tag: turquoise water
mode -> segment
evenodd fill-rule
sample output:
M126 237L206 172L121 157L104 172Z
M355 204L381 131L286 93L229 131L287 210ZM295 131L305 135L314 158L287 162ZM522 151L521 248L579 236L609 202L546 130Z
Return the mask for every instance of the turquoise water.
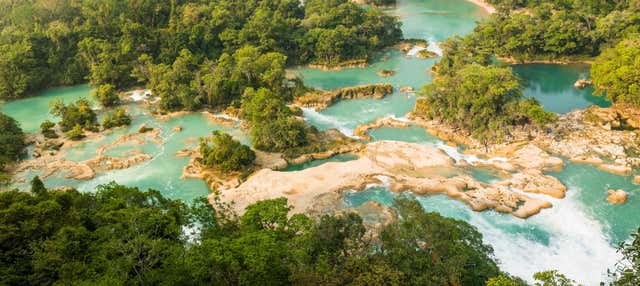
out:
M474 212L461 202L442 195L417 197L426 209L469 222L482 232L486 242L492 245L502 269L529 280L534 272L551 269L557 269L587 285L597 285L607 268L612 266L617 258L614 247L640 224L640 186L632 184L630 177L612 175L590 166L568 163L562 172L550 173L568 186L567 198L560 200L541 197L552 201L554 207L526 220L492 211ZM158 144L150 140L141 145L130 144L106 150L108 155L139 151L154 155L154 159L125 170L107 172L90 181L82 182L66 180L59 176L47 178L44 183L50 187L65 185L74 186L84 191L92 191L96 185L113 181L134 186L157 189L168 197L188 200L208 194L209 190L201 180L182 180L179 175L189 159L176 157L174 153L184 148L196 146L198 137L207 135L214 130L225 130L247 144L250 139L239 130L213 124L197 113L174 118L165 122L158 121L137 105L127 105L135 115L133 126L116 130L99 140L87 142L68 151L68 159L83 160L93 157L98 146L115 140L121 135L137 131L141 124L162 128L163 143ZM323 89L327 89L364 84L388 82L396 86L396 92L382 100L350 100L342 101L321 112L305 110L306 121L320 129L337 128L349 135L358 124L367 123L378 117L391 115L401 118L414 107L415 95L397 92L400 87L410 86L417 90L432 80L429 69L438 59L420 59L404 55L392 49L380 54L377 61L366 68L356 68L330 72L305 68L294 69L308 85ZM390 14L398 15L404 23L403 30L407 38L422 38L434 44L456 34L467 34L486 13L479 8L463 0L399 0L397 8L388 10ZM526 80L525 95L537 97L548 110L561 113L595 104L606 106L607 101L591 96L591 89L575 90L572 83L587 74L587 68L579 66L540 65L522 65L513 68ZM40 96L3 104L2 110L17 119L27 131L36 131L41 121L48 118L48 102L55 98L61 98L66 102L90 95L87 85L46 91ZM375 140L396 140L433 145L444 150L455 158L469 158L418 127L407 128L379 128L368 133ZM395 195L381 185L362 192L346 194L345 202L354 206L370 200L390 204ZM607 188L622 188L630 194L629 201L616 207L605 202ZM490 170L470 168L467 172L482 181L489 182L499 179ZM290 167L290 171L311 167L331 161L346 161L354 158L344 155ZM395 76L384 78L376 74L383 69L396 70ZM37 172L29 172L20 176L29 179ZM175 126L184 127L183 132L173 132Z
M608 107L612 104L603 97L593 95L593 88L589 86L583 89L579 89L572 87L576 80L589 78L589 65L555 65L535 64L513 65L514 71L525 80L524 83L525 87L523 94L528 97L533 97L539 100L546 110L558 113L566 113L575 109L582 109L592 105L596 105L604 107Z
M77 85L79 86L52 88L44 91L32 97L1 104L0 109L4 113L18 120L21 124L22 129L26 132L33 132L38 131L41 123L46 119L56 122L55 118L49 114L50 107L49 103L54 100L61 100L65 103L71 103L78 99L83 97L93 101L90 92L91 88L87 85Z
M250 138L239 129L226 127L212 123L206 119L204 115L197 113L188 114L170 119L165 122L157 120L135 102L125 106L133 117L133 123L129 126L104 133L101 137L84 141L79 145L66 149L65 158L76 161L83 161L97 156L97 147L116 141L120 137L127 134L136 133L142 124L154 128L158 127L162 130L160 134L161 142L157 142L149 135L143 136L144 144L132 143L122 144L105 150L105 155L114 156L121 156L136 152L142 152L152 155L154 159L124 170L117 170L100 173L93 180L81 181L65 179L63 174L56 174L45 179L44 182L47 187L71 186L83 191L94 191L97 185L115 181L121 184L138 187L142 189L155 189L160 191L169 198L191 201L195 198L208 195L210 191L202 180L192 179L180 179L183 166L188 164L189 159L175 156L177 151L187 148L193 148L197 146L199 137L206 136L216 129L227 132L245 144L250 144ZM85 85L61 89L55 89L50 92L44 92L44 96L30 98L9 103L3 106L3 110L10 110L12 115L24 126L40 126L32 122L34 117L40 120L40 116L48 107L49 102L55 99L61 99L65 102L69 102L81 97L89 97L89 88ZM30 180L34 176L40 174L40 171L30 171L18 175L18 179ZM177 132L172 129L177 126L184 128L181 132ZM20 188L26 188L26 183L15 185ZM48 116L42 118L56 119Z

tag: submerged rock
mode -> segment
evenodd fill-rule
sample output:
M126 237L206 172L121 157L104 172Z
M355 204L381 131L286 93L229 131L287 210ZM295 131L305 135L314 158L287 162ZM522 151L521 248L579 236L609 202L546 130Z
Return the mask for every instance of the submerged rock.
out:
M640 184L640 176L635 176L633 180L634 183L639 184Z
M608 192L607 201L613 204L620 204L626 201L628 197L627 193L625 191L621 190L608 190Z

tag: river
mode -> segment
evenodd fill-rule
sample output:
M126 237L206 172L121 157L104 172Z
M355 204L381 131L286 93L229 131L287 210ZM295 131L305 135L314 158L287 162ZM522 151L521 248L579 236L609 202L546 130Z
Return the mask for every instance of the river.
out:
M559 200L546 197L554 206L526 220L492 211L474 212L462 203L442 195L418 197L427 210L467 221L479 229L487 243L491 244L502 269L528 280L537 271L556 269L587 285L596 285L606 277L606 270L613 266L618 257L614 247L640 225L640 186L632 184L631 177L612 175L593 167L568 162L561 172L549 173L562 181L569 189L566 198ZM175 151L195 146L198 137L207 135L214 130L225 130L247 144L250 138L237 129L220 126L210 122L201 114L196 113L174 118L167 121L158 121L136 104L128 104L128 108L135 114L134 122L130 127L108 134L98 141L87 142L70 150L66 156L74 160L83 160L94 156L96 146L110 142L123 134L135 132L141 124L162 128L163 144L150 143L137 146L122 146L108 150L109 154L117 155L137 148L155 156L152 160L128 169L103 173L93 180L81 182L66 180L60 175L50 177L45 180L47 187L70 185L84 191L92 191L96 185L114 180L122 184L160 190L167 197L189 201L210 192L202 180L182 180L180 175L188 160L174 156ZM381 53L369 67L331 71L303 68L292 69L310 86L327 89L363 84L389 82L398 88L409 86L417 90L432 80L429 69L438 59L422 59L404 55L394 49ZM424 39L432 43L430 49L439 52L435 44L457 34L462 35L471 31L477 22L488 15L484 10L464 0L398 0L398 6L386 11L402 19L405 37ZM588 76L588 66L532 65L521 65L513 67L525 84L524 96L537 98L547 110L563 113L593 105L608 106L608 102L602 98L593 96L589 88L581 90L573 88L573 81ZM323 111L304 110L306 121L320 129L336 128L349 135L356 126L382 116L392 115L401 118L414 107L415 95L396 92L382 100L367 99L342 101ZM56 98L69 102L80 97L89 97L89 86L49 89L39 96L7 103L1 107L4 112L18 120L26 131L35 132L42 120L49 119L48 103ZM400 129L384 127L371 132L372 140L395 140L435 145L455 156L465 156L418 127ZM394 195L382 185L362 192L349 192L344 201L354 206L370 200L390 204ZM623 189L629 193L628 202L615 206L604 201L609 188ZM342 156L291 167L287 170L298 170L331 161L352 160L353 156ZM481 180L489 181L493 178L488 170L472 169L470 174ZM395 75L384 78L376 74L383 69L396 71ZM26 180L38 173L28 172L19 175ZM182 132L173 131L175 126L184 127Z

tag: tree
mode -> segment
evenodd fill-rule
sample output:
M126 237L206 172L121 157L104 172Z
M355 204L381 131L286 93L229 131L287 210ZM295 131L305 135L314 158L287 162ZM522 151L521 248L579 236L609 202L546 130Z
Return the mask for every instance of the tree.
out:
M30 191L35 194L38 195L42 195L46 193L48 191L47 190L44 184L39 177L40 176L34 176L31 181L30 183L31 185Z
M124 108L117 108L111 113L106 114L103 120L102 124L104 129L110 129L116 127L123 126L127 126L131 124L132 120L131 116L128 114Z
M85 137L83 129L80 124L77 124L66 133L66 137L70 139L75 141L80 140Z
M417 102L416 111L418 115L440 120L469 132L476 138L484 142L491 141L500 141L508 134L509 128L524 120L525 122L530 121L543 125L555 120L555 116L544 111L537 101L533 100L521 101L522 95L520 83L510 68L503 68L495 66L483 66L475 64L470 64L462 67L455 73L442 75L431 84L423 88L424 102Z
M102 105L106 107L110 107L116 105L120 102L120 99L116 92L115 86L111 84L101 84L92 92L94 96Z
M201 139L200 146L200 153L202 156L202 163L208 167L218 167L223 171L239 171L248 167L256 158L255 152L247 146L234 139L229 135L223 132L218 131L214 131L211 139Z
M572 286L576 285L574 281L568 278L564 275L555 270L551 270L553 271L549 271L539 272L534 274L534 278L537 282L533 285L538 286Z
M613 280L612 285L621 286L625 286L638 285L640 282L640 259L638 259L640 256L640 227L636 232L631 234L631 238L629 242L621 243L617 251L622 254L622 257L614 269L609 271L611 279Z
M53 115L61 118L61 120L58 124L60 125L62 131L66 132L77 126L89 130L93 131L97 129L97 116L93 110L90 102L84 98L80 98L74 103L66 105L61 101L53 101L51 104L51 108L50 113Z
M26 146L23 133L17 121L1 112L0 113L0 172L4 171L5 166L19 159L19 156L23 153Z
M640 41L637 34L636 35L622 41L613 48L607 49L600 55L592 65L591 74L594 84L597 88L596 93L601 95L605 94L612 101L618 103L625 103L637 106L640 106Z
M57 133L52 129L55 127L55 123L54 123L49 120L46 120L42 122L40 126L41 132L46 138L56 138L58 137Z

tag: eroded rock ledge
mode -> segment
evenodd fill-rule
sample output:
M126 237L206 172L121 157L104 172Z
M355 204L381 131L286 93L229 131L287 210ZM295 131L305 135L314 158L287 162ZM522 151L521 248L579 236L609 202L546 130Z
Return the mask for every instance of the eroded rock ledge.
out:
M412 114L407 115L413 124L425 127L431 134L447 141L452 141L469 147L468 153L494 156L508 150L513 150L525 144L530 143L548 152L565 157L574 162L590 164L594 165L605 171L617 174L629 174L640 167L640 109L620 106L605 108L593 106L583 110L577 110L559 116L558 121L548 126L543 130L527 127L515 129L503 143L485 145L475 140L462 130L456 129L437 121L421 118Z
M368 144L364 150L358 153L360 159L346 162L333 162L295 172L281 172L268 169L263 169L255 173L237 187L227 188L219 188L222 200L235 202L236 209L240 211L250 204L260 200L282 197L287 197L295 212L308 212L313 210L317 199L328 194L341 194L347 190L364 190L371 184L384 184L395 192L411 191L419 195L434 194L444 194L462 201L476 211L491 209L501 212L510 213L517 217L525 218L538 213L542 209L551 207L551 202L528 196L511 187L523 186L524 190L551 194L559 197L567 189L558 181L552 177L533 171L519 175L507 176L504 182L490 184L482 183L467 175L462 174L454 159L439 149L424 145L392 141L381 141ZM548 190L557 186L558 190Z
M378 84L364 85L353 87L342 88L330 91L315 91L309 92L295 99L296 104L301 107L314 108L317 110L321 110L327 108L335 102L342 99L355 99L370 98L381 99L393 92L393 85L386 83Z

